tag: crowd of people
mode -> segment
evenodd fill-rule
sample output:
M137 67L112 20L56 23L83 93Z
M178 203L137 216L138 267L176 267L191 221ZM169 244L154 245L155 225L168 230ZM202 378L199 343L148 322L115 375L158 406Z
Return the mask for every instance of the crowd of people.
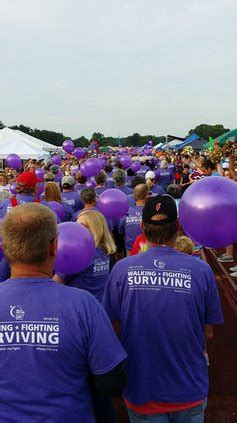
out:
M131 423L146 422L203 423L208 394L208 340L213 337L212 325L224 323L217 287L212 270L206 262L203 246L186 236L179 222L179 203L186 190L200 179L213 176L236 179L233 155L214 164L206 152L197 152L190 155L174 152L156 153L154 149L151 157L139 157L140 166L137 172L123 166L118 154L103 154L103 169L92 178L85 177L80 167L89 156L79 160L69 154L59 165L52 164L51 159L25 161L19 172L6 166L0 175L0 212L3 247L0 266L0 354L2 354L0 392L0 421L27 422L41 421L48 422L114 423L118 420L111 399L115 396L123 396ZM58 224L69 221L82 225L90 231L95 244L95 258L83 272L70 274L55 272L54 264L57 253ZM102 214L98 206L99 196L108 189L120 190L126 195L129 206L127 214L120 219L112 219ZM233 244L217 259L222 262L234 263ZM232 276L237 276L237 265L231 268ZM78 251L78 262L85 251ZM92 157L100 157L98 152L91 152ZM38 178L39 169L44 172Z

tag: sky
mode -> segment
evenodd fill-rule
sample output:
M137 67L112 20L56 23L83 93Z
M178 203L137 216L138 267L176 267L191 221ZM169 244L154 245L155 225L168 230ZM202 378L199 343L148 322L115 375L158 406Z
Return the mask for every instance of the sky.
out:
M72 137L85 136L90 137L94 131L101 132L107 136L124 137L135 132L142 134L185 136L190 129L201 123L215 124L220 123L231 130L237 126L237 0L86 0L0 0L0 37L1 43L0 66L0 119L7 125L25 124L33 128L53 130Z

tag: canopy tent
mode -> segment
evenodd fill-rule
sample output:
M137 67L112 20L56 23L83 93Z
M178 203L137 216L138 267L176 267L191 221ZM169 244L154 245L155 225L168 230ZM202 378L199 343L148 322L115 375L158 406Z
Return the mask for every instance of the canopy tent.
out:
M161 142L160 143L154 146L153 148L155 149L159 149L165 144Z
M6 127L0 130L0 158L6 158L9 154L13 153L19 155L23 159L28 159L30 158L35 159L39 159L39 157L47 151L52 151L56 148L50 144L38 139L24 133L20 131L11 129Z
M178 148L183 142L179 140L175 139L165 144L163 144L163 146L161 148L162 150L171 149L169 148L173 149Z
M237 141L237 129L232 129L234 130L229 131L213 140L213 142L218 141L220 146L222 146L228 141ZM210 142L206 142L203 147L205 148L209 148L210 146Z
M196 134L194 133L190 136L183 142L178 146L178 149L181 149L186 146L190 146L194 148L192 149L201 149L204 145L206 142L207 141L203 139Z

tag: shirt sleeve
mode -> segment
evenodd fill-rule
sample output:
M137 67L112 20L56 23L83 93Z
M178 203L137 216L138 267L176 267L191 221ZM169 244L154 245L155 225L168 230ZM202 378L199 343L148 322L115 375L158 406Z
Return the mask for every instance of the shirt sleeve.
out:
M104 306L105 310L109 317L111 321L120 321L121 307L120 303L119 282L118 267L119 263L117 263L114 267L107 282L102 301L102 305Z
M98 309L93 318L90 329L88 351L88 365L93 375L98 375L110 372L114 368L122 361L128 356L119 341L113 329L108 317L102 307L98 303Z
M124 234L125 232L125 228L126 216L122 218L121 218L119 222L119 230L118 228L119 234Z
M207 272L207 289L205 305L205 324L221 324L224 322L223 317L219 294L216 281L213 273L210 267L208 265Z

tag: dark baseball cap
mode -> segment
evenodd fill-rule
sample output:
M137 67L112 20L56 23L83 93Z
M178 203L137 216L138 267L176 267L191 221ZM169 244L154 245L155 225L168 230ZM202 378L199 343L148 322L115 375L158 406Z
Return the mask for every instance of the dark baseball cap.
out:
M143 222L146 223L156 225L163 225L175 222L177 219L177 210L176 203L170 195L156 195L158 196L153 196L147 199L143 209L142 218ZM160 214L163 214L167 216L167 218L162 220L156 221L158 220L152 220L153 217Z

